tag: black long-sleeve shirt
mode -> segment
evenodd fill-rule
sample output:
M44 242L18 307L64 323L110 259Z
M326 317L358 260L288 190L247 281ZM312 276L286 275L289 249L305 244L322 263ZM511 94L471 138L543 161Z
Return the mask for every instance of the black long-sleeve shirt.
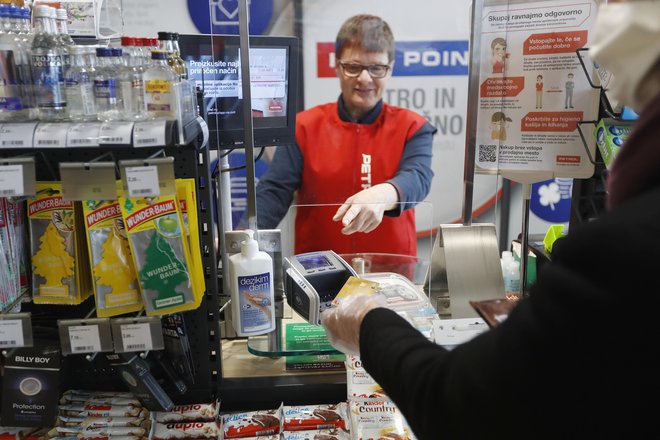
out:
M660 369L657 363L660 353L660 343L657 334L660 293L658 270L660 263L660 188L656 188L626 203L595 221L572 229L568 236L556 242L551 263L545 265L528 298L523 299L501 325L450 351L430 342L396 313L386 309L374 309L366 315L360 330L360 352L364 367L384 389L401 410L419 439L480 438L562 438L660 438L660 425L657 421L657 397L660 390Z

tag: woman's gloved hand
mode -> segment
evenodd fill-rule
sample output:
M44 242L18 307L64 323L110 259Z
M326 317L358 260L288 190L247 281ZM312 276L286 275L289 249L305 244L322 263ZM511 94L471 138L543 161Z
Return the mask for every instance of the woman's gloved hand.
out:
M349 355L359 355L359 341L360 327L363 319L368 312L375 308L380 307L385 305L383 297L379 295L358 295L349 296L343 300L339 306L329 308L322 312L321 317L321 323L325 328L329 341L333 347Z
M367 233L372 231L381 223L384 212L395 208L398 201L398 193L395 187L389 183L382 183L363 190L349 197L338 209L333 217L333 221L337 221L341 220L344 227L341 232L347 236L356 232L362 232Z

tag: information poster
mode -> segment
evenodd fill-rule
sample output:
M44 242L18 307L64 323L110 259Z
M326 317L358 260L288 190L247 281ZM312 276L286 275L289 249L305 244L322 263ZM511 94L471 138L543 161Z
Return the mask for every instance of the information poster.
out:
M544 176L539 181L551 177L589 178L593 175L594 167L588 156L594 157L595 144L592 133L594 125L584 123L581 127L588 144L584 144L578 130L578 121L593 121L598 115L598 90L592 89L575 50L588 46L589 32L595 19L596 5L594 1L542 1L528 3L485 7L482 18L480 79L476 161L479 172L496 172L515 180L515 173Z

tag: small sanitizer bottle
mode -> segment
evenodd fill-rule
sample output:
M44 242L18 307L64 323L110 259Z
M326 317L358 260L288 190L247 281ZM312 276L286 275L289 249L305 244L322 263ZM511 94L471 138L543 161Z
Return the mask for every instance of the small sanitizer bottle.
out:
M254 237L254 231L247 229L248 239L241 243L241 252L229 257L229 270L233 326L238 336L251 336L269 333L275 330L274 288L273 283L273 266L272 259L268 253L259 250L258 244Z

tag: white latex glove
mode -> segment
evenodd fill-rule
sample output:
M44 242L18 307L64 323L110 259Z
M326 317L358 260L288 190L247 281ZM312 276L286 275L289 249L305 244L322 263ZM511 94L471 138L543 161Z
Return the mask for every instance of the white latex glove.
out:
M362 232L367 233L372 231L381 223L384 212L395 208L398 201L398 195L397 191L393 185L389 183L382 183L358 192L347 199L338 209L333 217L333 221L337 221L341 220L344 227L341 232L347 236L356 232Z
M380 295L361 295L360 294L350 296L343 300L339 306L329 308L321 313L321 323L325 327L328 338L332 346L346 354L351 355L359 355L359 339L360 327L365 316L370 310L384 305L379 301Z

